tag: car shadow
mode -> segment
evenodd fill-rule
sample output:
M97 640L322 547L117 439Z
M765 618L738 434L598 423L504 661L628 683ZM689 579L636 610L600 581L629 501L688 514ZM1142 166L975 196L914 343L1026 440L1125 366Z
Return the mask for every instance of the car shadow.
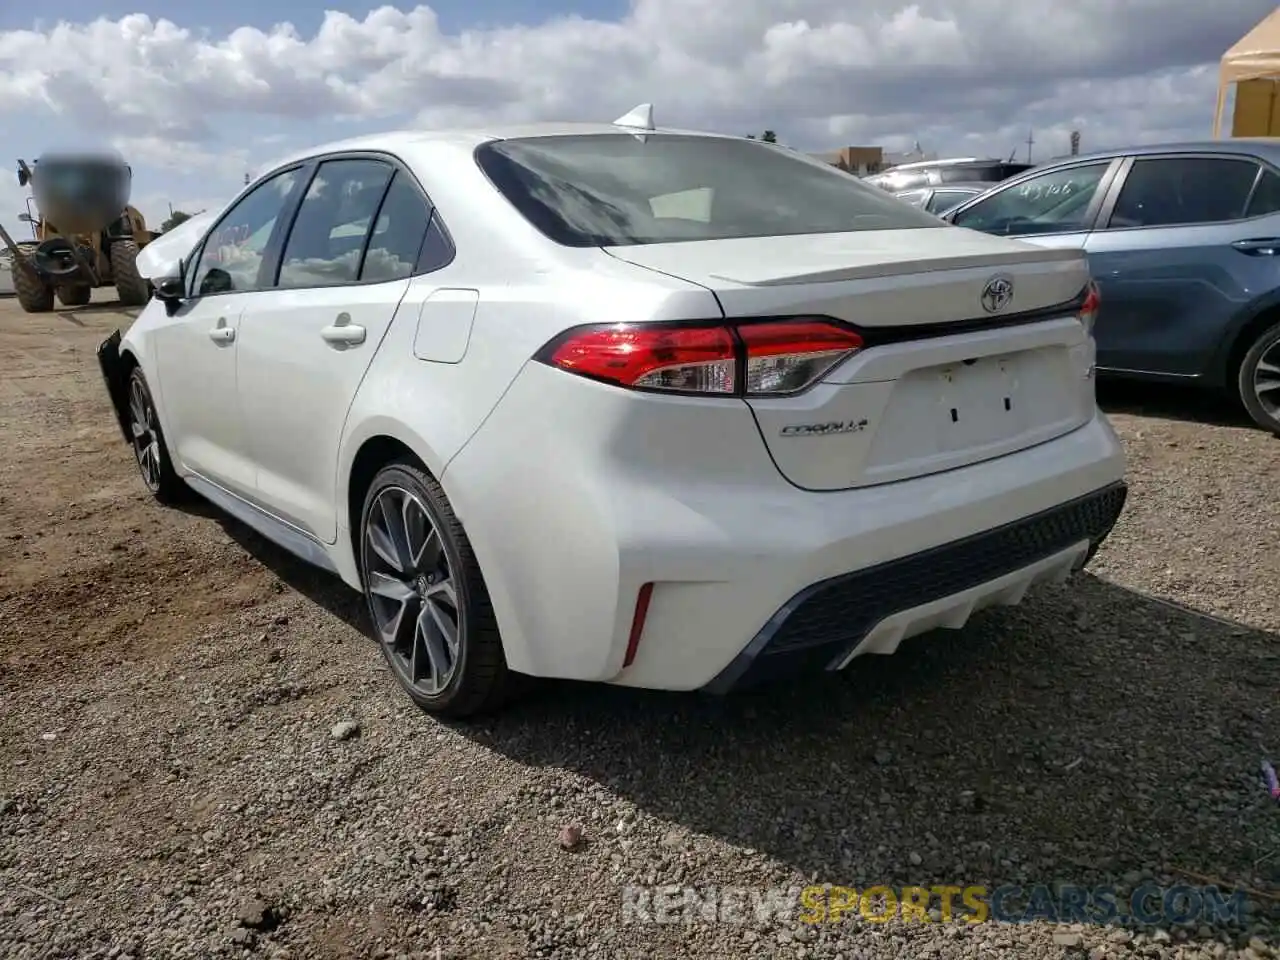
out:
M1156 383L1110 379L1100 379L1097 384L1097 400L1100 407L1109 414L1115 413L1218 426L1240 427L1258 429L1240 404L1222 393L1195 387Z
M351 627L367 635L369 627L363 598L333 574L307 563L265 538L248 526L197 495L193 494L179 506L184 513L215 521L230 538L266 567L281 581Z
M528 768L570 771L609 790L686 839L699 834L761 852L824 884L1019 887L1005 905L1019 911L1036 885L1110 886L1123 898L1147 877L1164 886L1217 884L1223 893L1265 886L1248 909L1280 919L1280 867L1274 806L1258 782L1258 760L1277 746L1280 637L1140 594L1085 572L1067 586L1040 588L1020 606L982 612L962 631L940 631L909 641L894 656L860 658L848 671L722 698L546 680L500 714L450 726L464 736ZM194 506L290 586L359 631L367 630L361 597L332 576L314 569L211 507ZM1166 918L1153 925L1196 940Z

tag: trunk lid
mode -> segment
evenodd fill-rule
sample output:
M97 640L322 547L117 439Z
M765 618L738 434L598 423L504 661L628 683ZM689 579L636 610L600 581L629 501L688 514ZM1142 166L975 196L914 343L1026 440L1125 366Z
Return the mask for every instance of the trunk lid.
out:
M1078 297L1089 279L1087 261L1080 250L1055 250L947 226L920 229L809 236L702 241L609 248L614 258L691 281L714 291L727 318L825 316L847 321L862 330L869 344L799 396L749 399L763 440L780 472L795 485L811 490L839 490L911 478L997 457L1058 437L1087 423L1094 416L1093 344L1070 308L1056 309ZM1012 282L1012 299L995 313L983 308L983 290L995 276Z

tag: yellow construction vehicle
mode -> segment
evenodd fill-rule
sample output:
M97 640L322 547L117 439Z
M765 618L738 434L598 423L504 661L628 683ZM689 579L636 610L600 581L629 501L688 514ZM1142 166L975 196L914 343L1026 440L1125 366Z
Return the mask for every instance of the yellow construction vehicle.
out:
M10 251L13 286L21 307L29 314L53 310L55 297L66 307L88 304L93 288L114 286L123 306L141 306L151 297L151 284L139 274L136 264L137 252L154 238L140 212L130 204L132 170L117 154L84 154L46 154L31 164L18 160L18 185L31 187L38 213L21 214L20 219L31 224L35 240L18 243L0 225L0 240Z

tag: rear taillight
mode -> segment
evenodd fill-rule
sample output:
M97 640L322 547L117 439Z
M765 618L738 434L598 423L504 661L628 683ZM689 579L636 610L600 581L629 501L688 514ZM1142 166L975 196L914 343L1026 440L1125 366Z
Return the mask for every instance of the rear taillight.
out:
M1086 334L1091 335L1093 330L1100 304L1100 293L1096 283L1091 280L1086 290L1086 296L1078 315L1080 321L1085 328Z
M714 396L760 396L792 394L809 387L836 365L863 347L863 338L855 331L834 321L811 318L738 323L622 324L576 328L558 337L540 351L536 359L572 373L633 389Z

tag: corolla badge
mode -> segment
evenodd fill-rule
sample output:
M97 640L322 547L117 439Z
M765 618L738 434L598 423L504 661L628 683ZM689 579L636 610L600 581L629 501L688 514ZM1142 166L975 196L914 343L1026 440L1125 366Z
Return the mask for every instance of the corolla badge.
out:
M983 309L990 314L999 313L1008 307L1013 298L1014 285L1011 278L1004 276L995 276L988 280L983 289L980 298Z
M803 437L824 436L860 432L867 427L868 421L863 418L855 420L835 421L823 423L797 424L784 426L780 431L780 435L786 437Z

